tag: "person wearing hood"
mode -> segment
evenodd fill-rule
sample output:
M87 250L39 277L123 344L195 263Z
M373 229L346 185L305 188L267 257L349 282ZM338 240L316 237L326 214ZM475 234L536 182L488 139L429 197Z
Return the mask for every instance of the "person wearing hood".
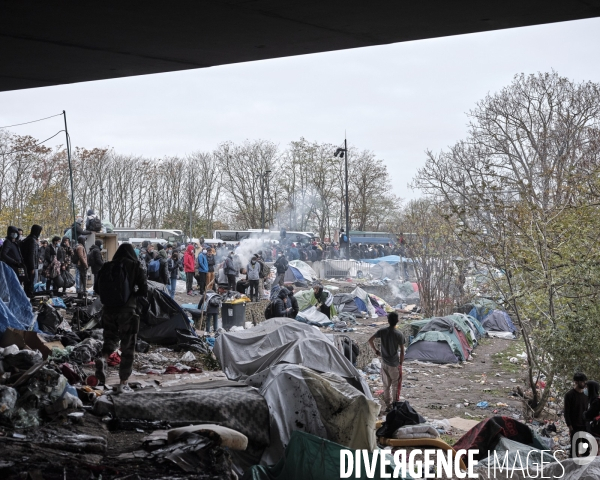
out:
M173 251L167 263L170 283L169 284L169 291L171 298L174 298L176 292L176 288L177 282L179 275L179 271L183 270L180 264L179 258L179 254L177 251Z
M595 381L588 381L586 385L589 402L589 406L584 415L588 432L597 437L600 437L600 384Z
M249 284L249 296L252 302L257 302L259 299L259 285L262 266L259 262L257 257L258 256L254 255L251 260L246 267L247 277Z
M330 292L324 289L322 285L316 283L313 287L314 296L317 302L317 306L319 307L319 310L329 318L331 318L331 306L333 302L333 297Z
M76 289L78 294L78 298L82 298L87 289L87 274L88 266L87 255L85 245L87 238L86 236L79 236L77 246L76 246L73 260L76 267Z
M296 317L299 312L299 307L298 302L295 296L294 295L294 289L293 285L286 287L287 291L288 289L288 297L291 310L289 317L290 318L296 319Z
M38 225L32 225L30 233L20 244L21 252L27 275L27 279L24 283L24 288L25 292L28 296L32 296L34 291L35 271L38 267L39 259L39 237L43 228Z
M168 263L169 258L165 249L162 248L158 250L157 258L159 262L159 273L158 282L169 286L171 282L169 270ZM159 244L161 247L163 246Z
M236 287L237 271L234 260L234 252L230 251L225 260L224 265L224 273L226 276L230 291L235 291Z
M207 252L204 248L199 255L197 260L198 268L198 275L196 278L199 287L200 295L203 295L206 287L206 282L208 270L208 263Z
M86 223L86 230L96 232L101 232L102 228L102 223L99 217L95 213L93 209L89 209L87 212Z
M96 240L94 244L90 248L88 255L88 264L94 276L94 292L97 292L97 279L98 273L104 264L101 251L102 249L102 240Z
M0 251L0 260L10 266L18 277L22 285L26 278L26 269L23 257L19 248L18 241L18 236L19 236L17 227L9 226L7 229L7 235Z
M276 299L273 304L273 311L274 317L290 317L292 312L292 308L288 297L290 292L283 286L278 293Z
M193 295L192 291L194 275L195 271L195 247L191 244L187 246L184 256L184 271L186 275L186 289L188 295Z
M139 330L140 318L136 313L137 297L145 297L148 292L146 273L142 268L131 244L124 243L117 250L111 263L121 263L126 273L126 277L129 284L130 297L124 305L117 307L104 305L102 315L103 329L103 337L102 358L96 359L96 376L101 384L106 384L106 368L107 360L117 349L121 350L121 362L119 366L120 384L115 388L116 394L132 392L127 382L132 373L137 335ZM99 287L102 291L101 277Z
M289 265L287 260L283 252L280 252L277 259L274 264L276 268L277 276L274 283L278 284L283 287L285 274L288 269Z

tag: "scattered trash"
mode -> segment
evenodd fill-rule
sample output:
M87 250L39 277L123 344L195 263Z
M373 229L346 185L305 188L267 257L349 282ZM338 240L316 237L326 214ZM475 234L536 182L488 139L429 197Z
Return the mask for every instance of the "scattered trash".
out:
M480 408L484 409L488 407L488 402L486 401L482 401L478 403L475 405L479 408Z
M181 357L181 361L184 362L192 362L196 361L196 358L193 353L188 351Z

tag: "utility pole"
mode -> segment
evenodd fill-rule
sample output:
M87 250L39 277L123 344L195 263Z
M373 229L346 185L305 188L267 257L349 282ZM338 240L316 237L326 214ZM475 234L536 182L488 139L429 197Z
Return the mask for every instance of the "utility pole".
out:
M64 121L66 138L67 146L67 152L68 162L70 177L71 195L72 211L73 218L72 235L72 243L77 241L76 231L75 227L76 219L75 209L74 194L74 190L73 175L71 159L71 149L70 138L68 132L67 125L66 112L67 111L63 110Z
M345 201L346 227L346 234L348 239L346 257L347 255L347 259L350 259L350 231L349 208L349 197L348 174L348 155L347 140L346 137L344 141L345 163L345 194L346 192Z
M348 173L348 155L347 140L345 137L344 144L344 148L338 148L334 154L334 157L344 158L345 162L345 196L344 200L345 206L345 224L346 222L345 231L346 235L348 239L346 246L346 258L350 260L350 227L349 204L349 189L348 182L349 184Z

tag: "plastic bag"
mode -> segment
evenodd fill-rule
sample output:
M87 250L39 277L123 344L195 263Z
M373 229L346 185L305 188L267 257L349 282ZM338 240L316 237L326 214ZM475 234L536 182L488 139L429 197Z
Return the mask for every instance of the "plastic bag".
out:
M70 288L74 286L75 284L75 279L72 274L68 271L64 271L62 274L63 284L64 288Z

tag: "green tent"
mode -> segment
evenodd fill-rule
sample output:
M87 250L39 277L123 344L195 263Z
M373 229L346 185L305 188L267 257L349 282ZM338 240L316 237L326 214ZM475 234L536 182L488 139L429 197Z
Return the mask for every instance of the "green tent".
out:
M332 480L340 477L340 451L346 449L346 447L301 431L294 431L286 448L284 456L276 465L268 467L256 465L250 468L241 480ZM367 478L380 479L379 456L378 458L374 477L366 477L365 468L361 468L361 479L367 480ZM386 469L387 473L393 474L394 466L393 459L390 458L392 465ZM412 480L411 476L397 477L406 480ZM356 478L353 471L351 478Z

